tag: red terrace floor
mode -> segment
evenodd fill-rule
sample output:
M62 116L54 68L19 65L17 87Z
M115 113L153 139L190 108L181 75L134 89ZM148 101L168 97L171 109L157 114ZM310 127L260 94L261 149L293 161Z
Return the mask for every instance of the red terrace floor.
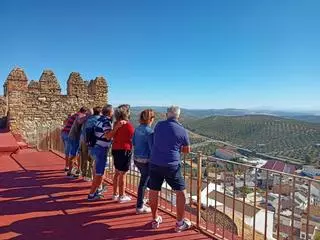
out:
M111 194L109 190L105 195L107 200L96 202L87 202L86 198L90 184L81 180L71 180L66 178L63 172L63 159L49 152L38 152L29 149L25 149L16 154L8 155L0 152L0 239L84 239L88 240L99 239L173 239L207 239L209 238L194 230L190 230L182 233L175 233L173 229L175 219L162 212L164 222L158 230L150 230L150 215L135 215L134 202L123 204L119 204L111 200Z

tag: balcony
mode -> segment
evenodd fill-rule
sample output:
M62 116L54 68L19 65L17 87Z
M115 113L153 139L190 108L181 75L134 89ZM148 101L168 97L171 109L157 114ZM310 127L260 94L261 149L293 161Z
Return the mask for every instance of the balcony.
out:
M97 223L106 224L112 229L122 227L129 230L125 232L109 232L122 237L113 239L143 238L141 231L150 234L148 239L154 238L159 239L179 239L183 238L198 239L209 237L217 239L308 239L315 239L320 227L320 181L296 175L258 167L253 165L229 161L209 156L205 156L200 153L192 153L183 157L182 164L183 173L187 187L187 217L192 220L196 229L185 235L177 235L170 230L169 223L174 223L174 217L176 213L175 204L175 194L165 182L160 195L160 208L169 224L163 229L168 232L155 234L144 228L140 230L136 226L141 226L141 221L148 223L148 217L142 217L132 216L132 208L115 210L119 205L114 204L100 205L96 203L94 216L98 216ZM61 193L55 192L52 201L61 201L71 208L66 210L68 214L79 214L81 221L89 221L89 214L81 214L82 209L92 208L91 203L85 203L84 199L88 189L88 183L84 183L79 180L72 184L63 178L60 170L63 166L60 155L64 148L60 139L60 129L37 129L34 135L29 137L30 143L42 151L36 154L48 154L52 157L46 162L30 159L30 163L19 159L15 161L26 168L23 164L32 165L31 172L43 179L43 184L53 178L65 187ZM132 163L127 179L127 189L129 194L135 196L137 192L137 187L139 180L139 173ZM108 156L109 164L105 179L111 184L114 171L112 157ZM21 195L25 194L27 186L24 186ZM75 202L74 206L68 205L68 201ZM15 197L20 198L17 190ZM108 211L114 214L110 217ZM23 175L21 179L27 179Z

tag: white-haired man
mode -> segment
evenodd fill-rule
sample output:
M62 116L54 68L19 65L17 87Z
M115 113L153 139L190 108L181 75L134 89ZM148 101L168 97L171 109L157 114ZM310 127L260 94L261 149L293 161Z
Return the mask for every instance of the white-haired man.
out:
M154 142L149 169L150 177L149 183L150 193L150 206L152 210L153 221L152 222L152 228L158 228L163 219L159 216L157 211L158 207L158 195L164 180L165 180L176 193L177 205L177 216L176 231L179 232L189 229L191 226L191 222L187 219L185 219L185 205L186 201L185 184L181 171L181 153L185 154L190 152L190 144L188 135L186 130L178 121L180 114L180 108L177 106L172 106L167 109L167 120L159 122L155 127L154 132Z

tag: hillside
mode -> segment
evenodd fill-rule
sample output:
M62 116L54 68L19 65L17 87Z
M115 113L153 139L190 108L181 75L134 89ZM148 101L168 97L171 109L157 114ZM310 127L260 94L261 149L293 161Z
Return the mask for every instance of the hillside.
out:
M136 127L139 125L139 120L140 112L147 108L135 108L131 109L131 117L130 119L135 128ZM190 132L189 131L189 135L191 143L194 144L203 142L207 140L205 137L200 136L197 134ZM155 121L152 126L153 127L155 126L158 121L165 120L166 118L166 114L162 112L156 112L155 117ZM185 121L185 118L183 116L180 120L181 122ZM193 120L193 118L187 118L188 122L189 121Z
M181 116L186 119L190 120L190 119L194 120L212 116L235 116L258 115L262 115L275 116L283 118L292 119L308 122L315 123L320 123L320 113L316 111L312 112L302 112L284 111L260 110L238 109L229 108L223 109L189 109L181 108ZM151 108L160 113L165 113L167 108L165 107L159 107L155 106L153 107L131 107L132 111L139 112L147 108Z
M214 116L196 120L186 121L185 125L190 130L196 133L219 140L228 142L257 152L264 153L274 156L291 158L296 159L302 162L308 162L316 160L320 153L320 148L315 146L316 143L320 143L320 124L311 123L265 115L249 115L247 116Z

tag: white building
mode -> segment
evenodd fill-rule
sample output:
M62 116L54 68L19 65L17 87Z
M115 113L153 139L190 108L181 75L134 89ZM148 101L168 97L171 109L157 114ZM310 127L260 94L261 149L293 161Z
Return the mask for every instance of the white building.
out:
M253 228L255 218L255 229L258 233L265 234L265 226L267 226L267 239L273 239L273 229L274 213L270 211L267 211L267 222L265 222L266 210L258 207L255 207L249 203L245 203L241 200L235 199L231 196L226 194L225 196L223 193L223 187L214 183L210 183L208 186L208 190L206 187L201 193L201 202L203 207L210 206L214 207L216 206L218 210L224 208L227 215L231 215L234 210L236 216L242 216L242 210L244 206L245 223L249 226ZM197 203L197 196L192 196L192 200ZM207 201L207 192L209 193L208 200L208 204ZM233 205L235 207L233 210ZM242 205L245 204L245 206Z

